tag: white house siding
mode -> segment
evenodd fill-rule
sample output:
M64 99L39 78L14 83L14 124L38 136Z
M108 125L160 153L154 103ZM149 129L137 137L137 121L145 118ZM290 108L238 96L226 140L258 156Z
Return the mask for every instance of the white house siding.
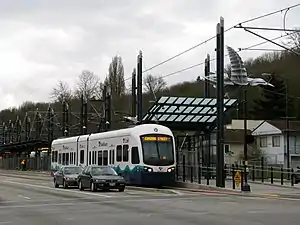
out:
M244 129L244 120L232 120L231 124L227 125L227 129ZM264 122L263 120L247 120L247 129L252 131L253 130L258 127L258 126Z
M282 131L274 126L266 122L264 122L252 132L252 135L256 137L257 145L264 153L265 156L268 164L284 164L284 136L282 135ZM280 146L278 147L273 147L272 140L273 135L274 136L279 136L280 138ZM263 147L261 147L260 142L262 138L263 138L266 137L267 139L267 146Z

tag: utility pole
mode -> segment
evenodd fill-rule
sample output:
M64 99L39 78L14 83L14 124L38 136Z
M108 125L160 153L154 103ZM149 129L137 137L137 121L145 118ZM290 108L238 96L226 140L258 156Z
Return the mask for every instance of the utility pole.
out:
M65 104L65 136L69 136L69 106L67 102Z
M216 177L216 187L225 187L224 166L224 119L223 115L224 111L224 20L221 16L220 23L217 24L216 47L217 61L216 59L217 77L217 140L217 150L216 154L217 154Z
M84 128L83 130L84 122L84 98L82 93L81 96L81 104L80 119L80 133L81 135L84 134Z
M210 56L211 55L207 54L207 58L205 60L205 77L208 77L210 74ZM205 79L204 88L204 94L205 98L211 97L210 96L210 90L209 81L208 83L207 79Z
M137 119L140 123L142 119L142 86L142 52L140 51L138 56L137 69Z
M241 187L242 191L249 192L251 191L250 185L248 183L248 140L247 123L248 114L247 103L247 87L244 87L244 99L243 103L244 115L244 121L243 119L244 125L244 180L242 188Z
M83 134L87 134L88 128L88 114L87 101L87 97L85 94L83 102L84 113L83 122Z
M211 159L211 138L210 131L207 131L207 133L206 138L208 147L207 150L207 165L209 168L210 171L211 167L210 169L211 163L210 164ZM211 55L207 54L207 58L205 60L205 77L208 77L210 73L210 56ZM209 83L207 79L205 79L204 82L204 96L205 98L209 98L210 96L210 88Z
M62 106L62 136L65 136L65 132L66 126L65 128L66 123L65 125L66 113L66 105L65 101L63 101Z
M109 87L105 85L103 89L103 93L104 111L104 130L106 131L110 130L111 126L111 98L110 89Z
M131 101L132 107L132 117L136 117L136 106L137 102L136 97L136 91L137 87L136 82L136 69L134 69L132 75L132 103Z

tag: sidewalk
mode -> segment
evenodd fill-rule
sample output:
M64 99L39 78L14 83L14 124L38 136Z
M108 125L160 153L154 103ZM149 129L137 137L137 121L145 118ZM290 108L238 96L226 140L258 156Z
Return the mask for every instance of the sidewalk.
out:
M300 198L300 184L297 184L293 186L289 185L281 185L279 181L273 184L269 183L271 182L262 183L258 181L256 182L249 181L249 184L251 188L251 193L255 195L276 196L282 196L289 197L294 196L292 197ZM201 180L202 184L186 182L178 182L178 186L182 188L196 189L194 190L200 189L211 190L233 193L242 193L240 185L233 189L233 184L231 180L226 180L225 183L225 188L220 188L216 187L216 182L215 180L211 180L209 181L209 185L207 185L206 180Z

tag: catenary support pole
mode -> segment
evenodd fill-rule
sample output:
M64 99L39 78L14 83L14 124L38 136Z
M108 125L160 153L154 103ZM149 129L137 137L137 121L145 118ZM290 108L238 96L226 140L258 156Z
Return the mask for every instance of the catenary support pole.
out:
M216 50L217 58L217 95L217 150L216 155L217 153L216 178L216 187L225 187L224 166L224 120L223 116L224 110L224 21L222 17L220 19L220 23L217 24L217 46Z

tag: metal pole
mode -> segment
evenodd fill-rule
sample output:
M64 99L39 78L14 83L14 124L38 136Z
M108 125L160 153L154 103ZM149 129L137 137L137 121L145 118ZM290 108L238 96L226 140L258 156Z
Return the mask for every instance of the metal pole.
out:
M244 176L244 180L242 188L242 191L251 191L250 186L248 183L248 150L247 135L248 137L247 128L247 119L248 115L247 104L247 89L245 86L244 91L244 127Z
M210 133L211 131L208 132L206 136L207 144L207 163L206 163L210 171L211 161L211 142L210 137L211 137ZM210 72L210 56L211 55L207 54L207 58L205 60L205 77L209 76ZM204 86L204 96L205 98L209 98L210 96L210 90L209 81L208 83L206 79L205 81Z
M285 98L286 106L285 104L286 110L286 130L287 128L286 135L287 139L286 143L287 153L287 167L289 171L290 165L290 156L289 139L289 120L288 115L289 117L288 108L288 88L287 81L285 78L285 83L286 89ZM289 174L288 172L288 178L290 178Z
M68 103L64 103L66 104L65 109L66 110L65 113L65 125L66 123L65 128L66 132L65 133L66 136L69 136L69 107Z
M64 102L63 100L62 111L62 136L65 136L65 131L66 127L65 120L66 106L65 100Z
M142 119L142 52L140 51L138 56L137 71L137 119L140 123Z
M136 84L136 71L134 68L132 75L132 103L131 101L132 107L132 116L135 117L136 117L136 102L137 104L136 99L136 87L137 89Z
M210 72L210 55L208 54L206 59L205 60L205 77L209 76ZM210 90L209 81L208 83L206 79L205 81L204 86L204 94L205 98L208 98L210 95Z
M107 130L110 130L111 128L111 122L112 124L111 115L111 95L112 94L108 93L107 98L107 123L108 121L106 128L107 126Z
M85 96L84 103L84 127L83 131L84 130L83 134L87 134L88 128L88 117L87 102L87 96Z
M84 122L84 98L82 93L81 96L81 105L80 120L80 133L81 135L84 134L84 128L83 130Z
M225 187L224 166L224 120L223 116L224 110L224 21L222 17L221 17L220 21L217 25L217 49L216 47L217 55L217 92L217 146L217 150L216 155L217 153L216 178L216 187Z

